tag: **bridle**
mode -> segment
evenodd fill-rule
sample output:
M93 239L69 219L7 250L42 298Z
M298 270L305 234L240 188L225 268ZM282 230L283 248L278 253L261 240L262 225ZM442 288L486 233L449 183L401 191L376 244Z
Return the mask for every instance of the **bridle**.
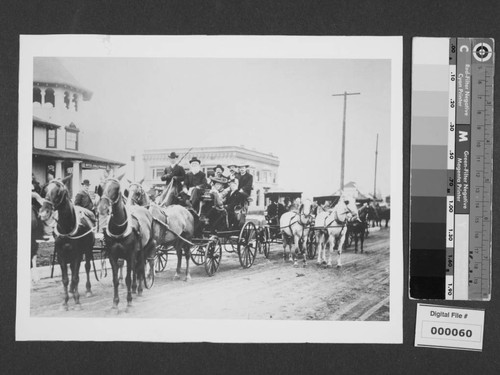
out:
M120 193L116 195L118 196L117 197L114 201L108 196L103 193L101 200L104 199L108 201L111 207L111 211L109 219L113 216L112 208L118 203L121 198L122 198ZM128 224L128 215L127 217L123 223L119 224L114 223L114 225L120 228ZM104 185L109 181L115 182L119 186L120 184L118 180L114 178L109 178L105 180ZM109 227L107 231L109 235L116 237L116 235L114 235L109 232Z
M62 194L60 199L59 202L54 202L51 200L47 198L47 194L45 199L48 204L50 205L52 210L58 210L61 205L65 200L67 197L67 190L65 185L61 182L57 180L51 180L47 186L47 193L50 193L49 192L48 186L52 183L53 183L62 189ZM51 192L54 189L50 189Z

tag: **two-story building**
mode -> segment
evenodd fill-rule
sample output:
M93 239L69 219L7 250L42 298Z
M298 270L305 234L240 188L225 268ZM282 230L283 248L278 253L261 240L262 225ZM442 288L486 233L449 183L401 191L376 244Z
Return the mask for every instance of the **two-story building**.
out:
M155 149L145 150L143 155L144 169L146 178L144 182L150 186L162 187L166 184L160 180L165 168L169 164L168 157L169 152L175 152L182 157L189 151L189 152L179 164L187 171L189 171L189 161L194 155L201 160L201 167L207 176L213 175L216 166L221 164L225 169L224 174L228 173L227 166L231 164L241 165L248 164L250 166L248 171L253 175L253 181L252 202L249 209L263 209L265 204L264 199L265 192L275 189L278 185L278 178L279 158L273 154L265 153L240 146L221 146L217 147L206 147L182 148Z
M93 93L80 84L57 58L38 57L34 58L33 95L33 130L32 171L38 181L42 184L46 183L50 178L63 178L71 174L71 181L67 184L73 197L80 188L83 170L107 169L112 170L124 165L124 163L85 153L81 136L81 112L85 110L86 103L91 100Z

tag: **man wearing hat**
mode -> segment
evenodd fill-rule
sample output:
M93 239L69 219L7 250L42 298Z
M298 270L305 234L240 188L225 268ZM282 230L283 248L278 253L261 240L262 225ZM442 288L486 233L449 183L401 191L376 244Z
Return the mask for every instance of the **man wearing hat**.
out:
M88 179L84 179L82 183L82 188L77 194L75 198L74 204L85 208L93 212L94 205L91 197L89 191L90 183Z
M190 201L192 206L194 210L198 212L201 198L204 189L209 187L207 181L205 174L200 168L201 161L197 157L193 157L190 161L190 171L186 175L184 183L183 193L190 197Z
M223 202L225 195L224 190L227 185L228 181L225 177L217 177L215 176L210 178L213 184L210 193L212 193L214 197L214 207L219 208L219 209L223 208Z
M164 173L161 177L161 180L166 182L167 187L173 179L173 186L176 190L177 193L181 191L183 182L185 177L185 172L184 168L177 163L178 156L175 152L171 152L168 156L170 165L165 168Z
M220 164L215 167L215 177L226 177L223 175L224 169L224 168Z
M225 207L227 211L228 215L228 220L231 228L237 227L238 223L238 218L236 214L235 209L240 208L244 205L246 198L238 189L238 179L235 178L229 181L229 191L225 198Z
M241 176L240 174L237 170L237 165L233 164L229 165L228 164L229 174L229 178L230 180L235 179L235 178L239 180Z
M252 189L253 189L253 176L249 173L247 171L247 167L248 169L249 165L241 165L239 168L240 175L239 182L239 191L244 194L247 198L250 197Z

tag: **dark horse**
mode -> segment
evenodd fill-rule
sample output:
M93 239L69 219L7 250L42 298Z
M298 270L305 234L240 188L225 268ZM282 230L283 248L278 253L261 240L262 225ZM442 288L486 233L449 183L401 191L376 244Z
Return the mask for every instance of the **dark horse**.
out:
M368 216L369 208L364 205L358 210L358 218L348 221L347 226L347 236L351 236L354 238L355 248L355 252L359 251L358 250L358 238L360 241L360 245L361 253L363 253L363 247L366 231L368 227L367 216Z
M54 231L56 235L55 244L55 251L61 267L63 285L65 294L63 308L68 311L68 283L69 283L67 266L69 262L71 273L71 281L69 293L72 293L75 301L75 309L81 309L78 290L80 264L85 253L85 267L87 276L86 289L87 296L91 296L90 272L93 253L94 237L93 227L95 223L95 218L92 212L84 208L73 205L69 197L69 193L65 185L60 180L52 180L47 184L42 193L45 197L45 202L43 203L40 211L42 220L48 220L57 210L57 225Z
M105 214L111 212L105 234L105 245L112 269L114 290L113 308L118 308L119 301L118 290L118 259L124 259L127 263L127 274L125 279L127 287L127 298L128 306L131 306L132 298L132 289L137 291L140 296L142 293L142 281L144 277L144 259L154 252L155 248L155 243L151 236L152 216L150 212L144 207L132 206L126 206L122 198L122 194L120 188L120 183L117 179L110 178L105 181L103 187L103 193L98 205L99 214ZM134 272L134 282L132 286L131 273ZM137 288L135 275L138 278L139 284Z
M186 281L191 279L189 270L190 250L190 244L184 240L190 241L194 234L195 224L197 221L197 215L193 212L179 205L170 205L166 207L162 207L150 201L148 196L141 185L137 183L132 183L129 188L128 204L148 207L153 218L152 229L152 234L156 243L166 247L173 246L176 251L178 260L176 272L174 279L180 278L180 272L182 260L183 253L186 260Z

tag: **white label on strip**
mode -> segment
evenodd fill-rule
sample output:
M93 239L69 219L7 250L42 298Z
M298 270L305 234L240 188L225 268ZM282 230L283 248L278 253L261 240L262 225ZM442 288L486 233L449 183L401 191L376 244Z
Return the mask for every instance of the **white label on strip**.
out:
M417 309L415 341L415 347L434 347L438 348L467 350L482 351L483 342L484 320L484 310L460 308L436 305L418 304Z

